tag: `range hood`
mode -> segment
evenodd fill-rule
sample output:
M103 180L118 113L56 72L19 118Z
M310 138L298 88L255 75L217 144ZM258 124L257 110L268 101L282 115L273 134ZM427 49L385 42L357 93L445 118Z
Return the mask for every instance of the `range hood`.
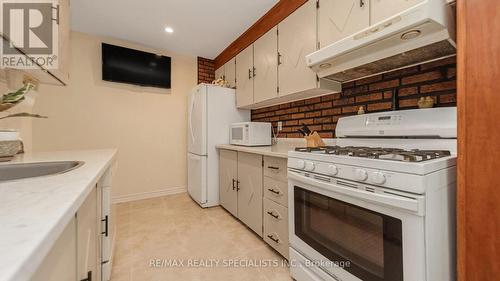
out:
M386 20L375 24L357 33L332 44L306 56L306 61L309 67L321 77L340 82L345 82L405 67L412 65L453 55L456 53L455 32L455 7L444 0L426 0L421 3Z

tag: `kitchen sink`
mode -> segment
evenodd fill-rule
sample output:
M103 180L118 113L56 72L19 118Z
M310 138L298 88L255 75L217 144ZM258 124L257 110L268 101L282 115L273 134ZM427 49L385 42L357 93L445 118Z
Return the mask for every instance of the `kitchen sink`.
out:
M61 174L70 171L79 167L84 164L84 162L76 161L59 161L57 162L40 162L34 163L4 164L0 165L0 182L14 180L36 177L52 175Z

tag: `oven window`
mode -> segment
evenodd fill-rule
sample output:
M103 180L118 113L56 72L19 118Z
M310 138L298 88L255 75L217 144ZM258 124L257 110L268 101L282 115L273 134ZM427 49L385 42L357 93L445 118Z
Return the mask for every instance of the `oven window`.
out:
M232 140L242 140L243 138L243 127L235 127L237 128L232 128L232 135L231 133Z
M402 242L402 225L400 220L331 198L294 186L294 205L295 235L331 261L346 264L343 269L365 281L403 281Z

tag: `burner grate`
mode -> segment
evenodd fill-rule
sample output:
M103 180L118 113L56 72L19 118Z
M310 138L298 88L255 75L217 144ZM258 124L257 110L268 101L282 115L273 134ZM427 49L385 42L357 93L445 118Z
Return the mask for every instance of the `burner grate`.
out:
M412 150L407 150L395 148L367 147L362 147L348 146L344 147L338 146L327 146L323 147L318 147L314 148L300 147L294 149L299 152L314 153L334 155L357 157L365 158L389 160L407 162L420 162L444 157L452 155L449 151L439 150L420 150L416 149Z

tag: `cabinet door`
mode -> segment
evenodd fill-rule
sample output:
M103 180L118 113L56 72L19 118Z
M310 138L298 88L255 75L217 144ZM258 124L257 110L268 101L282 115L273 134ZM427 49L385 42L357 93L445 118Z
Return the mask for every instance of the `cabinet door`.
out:
M237 193L236 189L237 171L237 152L228 150L220 150L219 161L219 200L222 207L223 207L233 215L237 217L238 216L237 203Z
M316 75L306 64L305 56L315 51L317 39L316 36L316 5L315 1L309 1L302 6L279 24L278 45L280 58L278 72L279 80L279 96L283 96L315 88L317 84Z
M278 64L277 60L278 56L277 43L278 45L277 32L277 27L274 27L261 37L254 42L254 70L253 74L254 78L254 103L265 101L278 96Z
M254 100L254 80L252 75L253 65L253 45L250 45L236 56L236 91L237 107L244 107L253 104Z
M74 217L68 224L48 254L44 259L30 281L45 281L49 280L68 281L81 280L75 276L77 276L76 257L77 256L76 249L76 222Z
M71 46L70 37L70 0L59 0L59 15L58 38L58 69L48 70L52 73L63 82L67 85L69 82L70 53L70 44Z
M236 59L234 56L232 59L227 62L224 66L225 74L225 80L230 84L228 85L232 88L235 88L236 86Z
M224 65L220 67L216 70L215 71L215 79L224 79L224 74L225 72Z
M320 47L325 47L339 40L355 33L369 26L370 22L369 14L370 8L370 0L319 0L318 19L318 34Z
M238 200L238 218L257 234L262 237L263 225L262 219L263 199L263 182L262 155L238 152L238 177L239 181Z
M97 240L99 235L98 230L97 198L97 188L94 188L81 206L77 213L77 268L78 280L86 279L90 273L92 280L100 280L100 275L98 275L98 244Z
M370 7L371 12L370 17L371 15L371 24L375 24L386 19L391 17L398 13L403 11L424 1L425 0L371 0L371 9Z

